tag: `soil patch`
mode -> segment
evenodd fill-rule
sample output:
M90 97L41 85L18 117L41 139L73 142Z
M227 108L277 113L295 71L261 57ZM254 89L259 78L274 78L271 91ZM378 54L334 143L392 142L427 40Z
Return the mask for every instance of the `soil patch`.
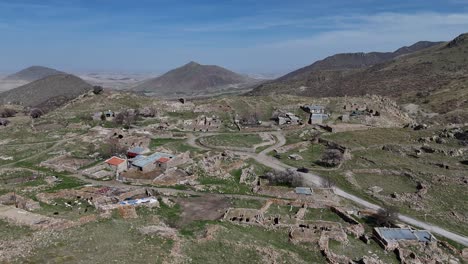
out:
M177 203L181 206L182 212L180 216L179 226L184 226L194 221L201 220L216 220L221 218L226 210L230 207L230 203L227 199L221 198L217 196L212 196L208 195L206 196L185 198L181 198L177 199Z

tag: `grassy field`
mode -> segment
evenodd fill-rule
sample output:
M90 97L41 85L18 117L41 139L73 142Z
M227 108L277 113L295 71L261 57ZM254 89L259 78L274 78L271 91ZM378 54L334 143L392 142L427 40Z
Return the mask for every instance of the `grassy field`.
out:
M459 162L464 157L454 157L436 153L425 153L416 158L397 151L383 151L382 146L391 144L403 150L422 146L417 142L418 138L432 135L438 130L413 131L409 129L374 129L366 131L347 132L325 135L324 137L354 149L351 154L352 158L344 163L340 169L333 171L316 171L320 175L332 178L339 187L357 195L379 204L385 203L394 205L399 207L401 211L416 218L433 223L462 234L468 234L468 228L458 219L453 214L465 215L468 210L468 204L458 197L468 195L467 190L456 182L460 179L466 170ZM417 210L413 209L412 201L402 202L390 198L390 194L394 193L401 194L408 193L412 194L416 192L416 185L418 181L430 185L428 192L419 202L421 209ZM378 186L384 188L381 193L385 198L374 197L366 193L367 189L373 186ZM445 149L457 146L452 141L447 144L440 144L430 143L435 148ZM359 186L351 185L345 176L348 171L355 171L353 177ZM443 163L450 166L449 170L440 167L435 164ZM435 181L438 177L444 178L443 182Z
M206 143L212 146L216 146L221 147L225 146L228 147L243 147L247 148L252 147L256 144L262 143L264 141L256 134L219 134L221 135L210 136L202 138L201 140Z
M356 261L360 260L363 256L371 254L377 255L380 260L387 264L396 263L400 263L393 252L387 252L382 249L377 243L371 240L369 245L351 236L348 236L349 244L343 244L334 240L330 240L329 244L330 250L334 253L341 255L345 255Z
M315 144L310 146L306 147L304 151L300 152L300 148L293 149L285 153L280 153L281 161L286 164L297 168L304 167L309 168L317 166L315 162L320 159L325 149L325 146L319 144ZM303 159L299 160L290 159L289 156L293 154L299 154ZM270 151L269 155L273 156L275 153Z
M227 223L219 223L220 231L216 234L215 239L196 243L186 243L183 252L191 258L193 263L261 263L272 262L264 258L268 255L255 248L273 251L278 257L276 263L324 263L325 261L315 246L311 245L294 245L288 241L288 230L278 230L274 232L259 227L251 226L240 226Z
M139 233L136 227L144 225L145 218L126 220L122 219L118 216L114 216L113 218L91 223L75 228L62 231L61 235L58 241L54 241L54 247L37 248L34 255L22 261L25 263L124 263L135 262L146 263L162 263L169 253L172 246L172 241L156 236L146 236Z

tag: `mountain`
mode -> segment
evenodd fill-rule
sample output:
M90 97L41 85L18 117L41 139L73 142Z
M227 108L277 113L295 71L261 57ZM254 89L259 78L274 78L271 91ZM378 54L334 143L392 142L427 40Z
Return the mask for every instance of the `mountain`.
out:
M34 81L50 76L60 74L64 74L64 72L58 71L57 70L41 66L31 66L16 73L8 76L4 78L4 80L15 81L26 81L30 82Z
M0 93L0 104L11 103L31 107L38 107L44 110L51 110L77 97L82 94L91 90L92 86L81 79L73 75L64 74L60 74L47 77L19 87L2 93Z
M304 78L312 72L323 71L340 71L365 68L394 59L399 56L411 53L443 43L441 42L436 42L420 41L408 47L403 47L393 52L348 53L337 54L316 62L310 65L290 73L277 79L279 81L284 81Z
M210 65L202 65L195 62L191 62L183 66L170 71L161 76L147 80L133 88L133 91L157 94L158 96L193 95L200 95L236 89L240 89L246 85L244 84L252 83L254 80L250 78L233 72L218 66Z
M415 103L422 105L426 110L444 115L449 113L450 117L446 120L466 119L460 115L459 110L468 108L468 55L468 34L463 34L448 43L434 43L421 42L409 47L400 49L393 53L399 54L392 59L369 66L353 68L349 66L339 70L334 70L326 67L308 66L309 70L302 69L282 77L272 82L259 86L252 91L250 95L271 94L290 94L319 97L344 96L360 96L366 94L375 94L393 97L401 103ZM330 57L312 65L324 65L324 61L330 61ZM348 65L341 60L340 65ZM337 68L338 63L333 65Z

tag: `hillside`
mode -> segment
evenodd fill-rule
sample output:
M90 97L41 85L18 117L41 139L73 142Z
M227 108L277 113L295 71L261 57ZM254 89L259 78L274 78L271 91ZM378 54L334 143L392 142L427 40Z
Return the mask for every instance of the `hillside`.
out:
M4 78L4 80L13 81L25 81L30 82L34 81L50 76L60 74L64 74L64 72L58 71L57 70L41 66L31 66L16 73L8 76Z
M183 66L170 71L159 77L147 80L133 88L133 91L157 94L159 96L192 95L200 95L218 92L222 90L236 89L241 88L248 83L252 83L254 80L218 66L210 65L202 65L195 62L191 62Z
M290 74L272 82L259 86L252 91L250 95L279 94L289 94L319 97L342 96L361 96L367 94L375 94L393 97L401 103L412 103L421 104L425 111L431 111L441 114L449 114L450 118L446 121L460 121L465 118L462 110L468 108L467 96L468 72L468 62L467 58L468 48L468 34L464 34L449 43L443 43L402 56L398 56L391 60L368 67L363 68L339 70L317 70L303 71L292 75Z
M74 98L82 94L91 90L93 87L76 76L64 74L60 74L47 77L22 86L2 93L0 93L0 104L11 103L18 104L30 107L39 107L45 110L49 110L61 105Z
M294 80L304 78L310 73L318 71L341 71L364 68L392 60L399 56L411 53L443 43L441 42L435 42L421 41L409 46L400 48L393 52L348 53L337 54L316 62L310 65L290 73L276 80L279 81L283 81Z

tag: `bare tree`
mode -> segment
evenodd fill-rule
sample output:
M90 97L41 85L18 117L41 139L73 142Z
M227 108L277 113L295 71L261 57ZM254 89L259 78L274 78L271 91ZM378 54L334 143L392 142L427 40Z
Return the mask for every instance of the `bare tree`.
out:
M393 206L385 206L378 210L376 217L375 215L375 217L378 225L391 226L398 220L399 210L397 207Z
M124 127L128 128L137 121L139 113L139 111L137 110L131 110L127 109L127 110L122 111L115 116L114 121L115 122L120 125L124 125Z
M344 156L342 152L340 150L336 149L327 149L324 153L319 163L320 164L324 166L330 167L334 167L337 166L343 162L344 158Z
M329 188L331 189L335 187L336 185L335 183L331 178L327 177L328 178L323 178L322 181L322 186L325 188Z
M122 156L126 154L126 148L119 143L118 139L114 138L110 138L105 144L104 143L98 151L103 158L108 158L112 156Z
M285 171L274 171L266 173L264 177L268 179L271 185L285 185L295 187L303 186L303 180L302 176L292 169L289 169Z

